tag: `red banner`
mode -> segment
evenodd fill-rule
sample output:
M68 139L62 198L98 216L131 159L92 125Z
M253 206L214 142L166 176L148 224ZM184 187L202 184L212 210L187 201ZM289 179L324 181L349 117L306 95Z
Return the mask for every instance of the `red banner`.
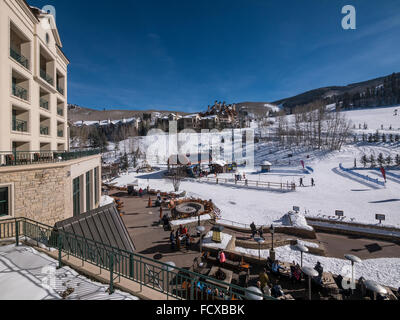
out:
M383 177L386 183L386 172L384 168L382 166L381 168L381 172Z
M303 160L301 160L301 163L303 167L304 170L305 168L305 164Z

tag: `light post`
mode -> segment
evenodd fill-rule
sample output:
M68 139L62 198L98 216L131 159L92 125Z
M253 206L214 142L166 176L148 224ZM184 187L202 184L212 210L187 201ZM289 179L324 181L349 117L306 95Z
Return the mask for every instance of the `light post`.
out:
M203 226L198 226L196 229L200 235L200 244L199 242L200 250L200 254L202 251L202 236L205 231L205 227Z
M360 258L354 255L345 255L345 258L350 261L351 261L352 267L352 279L351 288L353 294L355 288L354 273L354 264L356 263L360 263L363 261Z
M311 283L311 279L318 276L318 272L315 270L309 267L303 267L302 270L303 273L308 276L309 280L309 298L310 302L312 300Z
M261 248L262 244L266 243L265 242L264 239L260 238L256 238L255 240L258 244L259 246L259 259L261 262Z
M270 228L270 232L272 236L272 244L270 253L270 257L274 262L275 260L275 256L276 258L275 254L274 245L274 240L275 228L273 224L272 224Z
M303 245L299 244L298 243L295 247L296 250L301 252L301 267L303 267L303 255L304 253L308 253L309 251L309 249Z

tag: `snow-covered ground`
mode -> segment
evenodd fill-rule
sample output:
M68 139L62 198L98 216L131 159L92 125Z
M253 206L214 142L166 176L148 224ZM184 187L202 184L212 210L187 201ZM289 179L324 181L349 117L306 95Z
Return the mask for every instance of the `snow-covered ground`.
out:
M61 295L69 289L72 293L65 298L68 300L138 300L138 298L126 293L118 291L111 295L107 293L108 286L90 280L80 275L69 267L64 267L57 270L57 261L37 251L30 247L10 245L0 247L0 300L57 300L62 299Z
M341 151L330 152L326 151L310 150L304 147L283 147L274 142L261 142L254 145L254 168L239 168L240 173L245 173L248 180L298 184L302 177L306 186L298 188L296 192L284 193L238 188L234 186L218 185L188 181L182 182L181 187L190 196L213 200L221 210L222 218L246 224L254 222L258 225L283 224L282 217L295 206L300 207L302 213L308 216L328 218L334 216L336 210L343 210L345 215L344 221L371 224L379 224L375 219L375 214L386 214L386 220L382 225L400 227L400 179L389 175L387 183L385 187L356 177L339 169L339 163L346 168L353 168L355 158L360 168L362 155L378 157L381 152L385 158L390 154L393 160L400 151L400 143L358 143L344 146ZM197 153L208 151L208 144L214 146L230 145L229 140L232 136L232 132L227 132L223 138L217 134L207 134L200 137L195 134L183 134L178 137L161 135L133 138L120 143L118 149L127 151L139 149L147 153L148 161L156 164L166 163L170 139L177 139L185 152ZM391 125L394 133L400 133L400 107L384 107L343 112L358 128L358 124L366 125L374 132L383 125L386 131ZM163 178L163 171L146 174L129 173L111 182L121 186L125 186L137 179L140 186L165 191L174 191L171 181ZM363 170L361 173L375 179L384 180L378 170ZM273 164L271 173L260 173L260 166L263 161L268 161ZM241 145L243 130L234 130L235 146ZM301 161L309 168L309 175L304 172ZM225 174L218 177L233 179L233 174ZM311 188L311 178L315 180L316 186ZM242 160L248 159L246 154ZM396 108L399 115L395 116Z
M386 214L384 225L400 227L400 217L399 213L400 203L400 181L389 178L385 187L359 179L339 169L340 163L349 168L354 167L354 159L360 159L363 154L395 154L399 151L397 146L381 145L377 146L365 144L345 146L342 151L329 153L301 151L292 158L292 166L281 166L273 167L272 173L260 173L259 167L246 172L246 176L249 180L285 183L295 182L298 186L300 177L304 179L305 187L299 187L296 192L284 193L238 188L231 186L214 185L189 181L182 182L180 189L187 191L187 195L208 200L212 199L220 210L224 219L246 224L254 222L258 225L280 224L282 216L297 206L308 216L321 217L335 216L335 210L343 210L346 217L343 221L373 224L379 224L375 219L376 214ZM148 187L164 191L174 191L170 180L163 179L163 171L149 174L139 174L133 173L116 178L113 182L120 186L127 185L137 179L142 188ZM269 144L258 145L259 151L256 155L256 163L265 160L273 162L282 158L284 153L293 152L288 150L268 153ZM309 174L304 174L299 159L305 160L307 166L311 166L315 172ZM374 170L368 170L361 173L383 180L378 171ZM220 178L233 178L232 174L220 175ZM311 177L315 179L316 187L311 187ZM306 160L309 154L311 159Z
M396 289L400 287L400 258L385 258L383 259L377 259L365 260L358 264L355 264L355 279L363 277L367 280L373 280L383 285L389 286ZM308 254L304 254L303 259L303 265L306 266L314 267L318 261L322 264L324 271L332 273L336 275L341 275L347 278L351 278L351 264L349 261L335 258L330 258ZM281 261L290 262L301 263L301 253L290 246L275 248L276 254L276 258ZM260 251L237 247L235 251L242 253L252 255L258 257ZM269 250L261 250L261 258L269 258Z

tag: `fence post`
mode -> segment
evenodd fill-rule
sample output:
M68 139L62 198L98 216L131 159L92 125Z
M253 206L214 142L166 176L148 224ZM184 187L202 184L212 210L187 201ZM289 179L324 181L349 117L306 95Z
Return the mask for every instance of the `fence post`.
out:
M114 293L114 287L113 283L114 279L113 280L114 263L114 258L113 254L110 254L109 258L110 260L110 282L109 293L110 295Z
M193 301L194 301L194 299L195 285L194 280L191 280L190 296L190 300Z
M134 276L134 261L133 256L134 255L130 254L129 259L129 272L130 278L132 278L133 280Z
M59 234L57 238L58 252L58 266L57 270L58 269L62 268L62 238L60 234Z
M19 244L19 221L16 220L15 224L16 234L16 245L18 248Z

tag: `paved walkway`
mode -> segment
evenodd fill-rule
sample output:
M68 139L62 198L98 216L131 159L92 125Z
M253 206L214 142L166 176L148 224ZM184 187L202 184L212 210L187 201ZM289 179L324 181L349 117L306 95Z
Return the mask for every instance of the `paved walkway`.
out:
M193 264L194 259L200 256L198 244L194 245L192 249L188 251L184 249L180 251L172 251L169 240L170 232L164 230L158 223L160 219L160 208L147 208L149 196L143 198L135 197L128 197L126 193L120 192L116 192L109 195L119 197L124 204L124 210L123 220L133 241L136 248L136 253L159 261L166 262L173 261L179 268L190 268ZM151 197L153 204L155 203L156 197ZM189 230L192 235L197 232L194 230ZM164 213L169 212L164 210Z

